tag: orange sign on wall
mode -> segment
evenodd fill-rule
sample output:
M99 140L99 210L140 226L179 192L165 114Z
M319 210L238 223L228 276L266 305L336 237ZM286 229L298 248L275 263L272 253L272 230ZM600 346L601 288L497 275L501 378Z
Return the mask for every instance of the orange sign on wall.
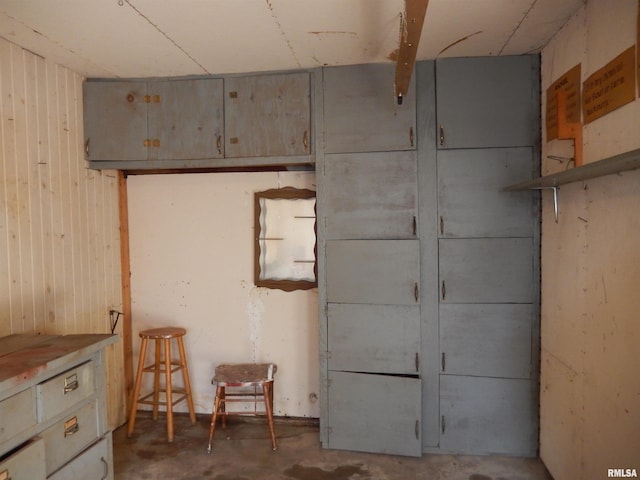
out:
M558 125L557 120L558 116L557 107L557 92L560 90L566 92L566 119L568 123L580 123L581 119L581 102L580 98L581 76L581 66L579 63L563 75L547 88L546 95L546 112L545 116L546 130L546 137L548 141L558 138Z
M632 46L607 64L588 77L583 84L583 111L585 124L597 119L626 104L635 101L636 75L635 46Z

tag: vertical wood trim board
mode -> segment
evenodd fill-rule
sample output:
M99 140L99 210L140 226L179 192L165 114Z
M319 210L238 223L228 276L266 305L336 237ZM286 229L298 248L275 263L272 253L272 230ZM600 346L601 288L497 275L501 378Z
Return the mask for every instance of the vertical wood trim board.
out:
M0 38L0 205L0 336L21 333L54 334L93 333L111 333L109 309L121 310L118 182L115 172L87 170L83 150L82 76ZM125 422L122 371L122 341L108 348L107 352L109 423L111 427Z

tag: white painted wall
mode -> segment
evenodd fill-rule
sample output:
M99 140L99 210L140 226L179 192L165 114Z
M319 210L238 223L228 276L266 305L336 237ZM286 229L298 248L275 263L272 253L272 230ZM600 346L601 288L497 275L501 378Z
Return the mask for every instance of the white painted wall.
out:
M215 389L211 381L216 364L231 362L275 362L278 366L275 383L274 414L298 417L318 417L319 365L317 311L317 289L289 292L259 288L253 286L254 192L287 186L315 189L315 172L263 172L257 173L221 173L129 176L127 180L129 211L132 307L134 346L134 369L137 364L140 329L171 325L184 326L188 331L185 341L197 413L211 413ZM179 411L185 411L186 405L176 406Z
M609 468L636 468L640 473L640 376L637 371L640 351L640 296L638 292L640 279L640 170L562 186L559 193L560 215L558 223L554 221L551 193L543 193L542 256L542 318L540 455L555 480L593 479L606 478ZM581 63L583 80L637 41L639 1L635 0L588 0L586 6L574 17L542 52L542 93L556 79L576 64ZM640 99L584 126L585 164L640 147ZM543 138L542 169L544 173L566 168L546 155L573 156L572 142L568 140L547 141Z

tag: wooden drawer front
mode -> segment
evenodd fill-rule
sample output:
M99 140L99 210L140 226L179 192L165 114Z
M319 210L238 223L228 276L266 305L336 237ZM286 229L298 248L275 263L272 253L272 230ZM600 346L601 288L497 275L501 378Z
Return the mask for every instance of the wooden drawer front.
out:
M65 480L74 479L81 480L85 479L92 480L113 480L112 442L111 433L78 456L49 478L49 480Z
M22 448L0 462L0 479L5 480L43 480L46 478L45 471L45 456L44 441L38 437L31 440Z
M94 374L95 370L93 362L89 361L48 380L42 383L37 386L38 410L38 421L44 422L69 409L83 400L91 396L95 390L95 385Z
M0 423L0 444L14 436L32 427L36 424L36 412L32 389L27 389L0 402L0 417L2 420Z
M55 471L79 453L98 439L98 423L96 401L86 405L79 410L70 414L43 432L43 436L45 440L46 464L46 471L48 475Z

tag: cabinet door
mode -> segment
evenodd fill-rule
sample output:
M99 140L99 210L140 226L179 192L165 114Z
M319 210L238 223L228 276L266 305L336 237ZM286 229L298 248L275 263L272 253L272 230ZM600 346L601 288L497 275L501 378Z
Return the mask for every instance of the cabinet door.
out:
M533 145L538 134L534 124L537 118L538 64L536 57L529 55L476 58L447 58L436 60L436 90L438 134L438 148L476 148L510 146L526 146Z
M146 83L142 82L112 82L108 81L96 82L88 81L83 84L84 96L84 124L87 159L91 161L120 160L148 160L148 148L145 143L148 139L147 132L147 104L144 99L147 94Z
M531 303L534 297L533 272L533 243L531 238L483 238L481 239L443 239L439 240L440 260L440 278L441 284L440 299L441 303Z
M149 136L152 140L150 151L150 158L162 160L181 160L219 158L224 157L223 124L223 79L194 79L151 82L148 87L151 100L149 105L148 124Z
M395 374L418 375L420 371L419 354L421 344L420 339L420 310L418 305L386 305L340 304L330 303L328 307L328 364L329 370Z
M328 448L414 456L420 456L422 452L420 436L421 394L421 382L419 378L330 371L328 378L330 384L328 422L329 428Z
M536 411L531 381L525 380L464 376L442 375L440 380L441 402L441 437L440 446L442 451L469 452L476 454L502 454L526 456L535 456L537 446L534 416Z
M354 238L417 238L417 169L416 152L412 151L397 152L354 154L338 154L325 156L324 173L325 188L324 203L326 235L329 239Z
M352 303L375 304L414 305L419 303L419 240L335 240L326 242L326 277L327 299L329 303Z
M530 147L515 148L465 149L445 150L438 152L438 192L439 236L451 238L468 237L531 236L533 232L533 195L530 191L520 192L502 192L504 186L532 178L533 166L533 153Z
M310 77L308 73L293 73L226 78L224 82L225 124L225 156L234 158L239 157L307 155L311 152L310 89Z
M531 324L533 320L534 310L532 304L441 304L440 309L440 327L441 373L451 375L466 375L525 379L531 377Z
M325 68L323 72L324 96L324 136L325 152L333 153L385 151L416 149L415 133L416 129L415 90L415 82L411 82L408 93L402 104L398 105L394 96L395 67L389 63Z

